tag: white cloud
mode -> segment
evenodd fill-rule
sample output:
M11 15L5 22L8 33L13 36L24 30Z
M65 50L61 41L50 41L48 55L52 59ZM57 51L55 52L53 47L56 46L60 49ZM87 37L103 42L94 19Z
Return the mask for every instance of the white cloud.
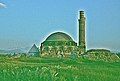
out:
M0 3L0 8L6 8L6 5L2 3Z

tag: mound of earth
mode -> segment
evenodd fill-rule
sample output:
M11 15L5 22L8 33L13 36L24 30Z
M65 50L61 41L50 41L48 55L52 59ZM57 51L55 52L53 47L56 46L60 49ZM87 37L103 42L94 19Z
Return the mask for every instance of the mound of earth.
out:
M105 50L101 52L101 50L99 51L91 51L93 52L89 51L88 50L87 54L83 55L84 57L89 59L90 60L97 60L109 62L116 62L120 61L120 59L116 54L112 53L109 51L105 51Z

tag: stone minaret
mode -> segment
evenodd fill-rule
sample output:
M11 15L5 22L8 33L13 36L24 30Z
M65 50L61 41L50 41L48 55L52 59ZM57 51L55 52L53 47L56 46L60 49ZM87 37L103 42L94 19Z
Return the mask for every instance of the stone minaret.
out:
M80 18L78 19L79 23L79 43L80 53L84 53L86 50L86 46L85 42L86 44L85 39L85 20L84 11L80 11Z

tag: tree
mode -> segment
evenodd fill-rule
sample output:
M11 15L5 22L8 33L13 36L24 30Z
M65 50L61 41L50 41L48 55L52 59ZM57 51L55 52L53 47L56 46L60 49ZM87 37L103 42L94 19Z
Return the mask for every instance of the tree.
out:
M65 53L64 46L60 46L60 48L59 49L62 56L66 54Z
M58 51L57 47L55 46L52 47L52 48L55 54L57 55Z
M49 54L50 56L50 50L48 46L44 48L44 52Z

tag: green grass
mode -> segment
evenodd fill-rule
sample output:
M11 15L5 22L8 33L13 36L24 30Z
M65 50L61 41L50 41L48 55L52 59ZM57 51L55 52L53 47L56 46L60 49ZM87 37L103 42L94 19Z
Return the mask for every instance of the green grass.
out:
M120 62L114 62L108 63L110 62L96 61L92 61L87 59L79 58L75 60L72 60L68 58L49 58L31 57L27 58L23 57L19 58L3 57L0 57L0 81L120 81Z

